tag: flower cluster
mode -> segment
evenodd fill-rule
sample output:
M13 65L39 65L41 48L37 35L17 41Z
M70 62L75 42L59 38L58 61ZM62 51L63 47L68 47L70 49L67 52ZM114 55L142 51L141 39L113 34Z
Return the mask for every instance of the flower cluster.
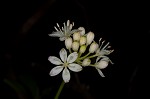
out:
M59 40L64 42L66 49L64 48L61 49L59 53L60 57L60 59L54 56L49 56L48 59L51 63L57 65L57 66L53 68L50 72L50 76L54 76L58 74L62 71L62 77L65 83L69 82L70 78L70 74L69 70L74 71L72 72L77 72L81 71L84 67L90 66L95 68L102 77L105 77L101 70L102 69L106 68L108 66L109 62L113 64L111 60L109 59L108 55L114 51L110 49L109 42L107 43L106 44L104 40L103 42L101 37L99 40L99 43L98 43L94 40L95 34L92 32L91 31L86 33L84 27L80 27L77 29L72 29L74 25L74 23L70 24L70 21L68 20L66 25L64 22L64 25L61 29L60 27L58 23L57 22L57 27L53 27L57 30L48 35L52 37L59 37ZM96 61L91 61L92 58L96 59L94 60ZM67 53L68 51L69 55L67 57Z

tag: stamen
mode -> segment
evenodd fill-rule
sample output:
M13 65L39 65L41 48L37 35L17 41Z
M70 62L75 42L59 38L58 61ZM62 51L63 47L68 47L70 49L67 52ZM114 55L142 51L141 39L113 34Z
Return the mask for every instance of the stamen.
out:
M71 25L73 24L70 24L69 29L71 30L73 26Z
M58 28L59 27L60 27L58 23L56 23Z
M100 49L101 51L101 47L104 45L102 44L106 41L102 41L101 46L100 44Z
M105 49L109 44L109 41L108 43L101 49Z
M58 31L58 30L54 25L55 30Z
M58 23L56 23L59 30L59 31L63 32L62 31L60 28L60 27Z
M101 37L99 40L99 44L100 46L100 42L102 39Z
M71 25L70 24L70 20L67 20L67 26Z

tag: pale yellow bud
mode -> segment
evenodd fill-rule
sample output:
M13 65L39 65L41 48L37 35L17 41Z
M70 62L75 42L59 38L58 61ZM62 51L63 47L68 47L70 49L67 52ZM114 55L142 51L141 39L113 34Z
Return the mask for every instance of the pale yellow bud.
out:
M91 62L92 61L88 58L87 58L83 60L82 65L83 66L89 66Z
M87 45L91 44L91 43L94 39L94 33L92 32L88 32L87 37Z
M77 52L79 48L79 42L75 41L72 43L72 47L73 51Z
M83 35L85 34L85 28L84 27L80 27L77 29L81 31L80 34Z
M73 40L75 41L79 41L80 39L80 33L79 32L75 32L73 35Z
M72 38L70 37L65 40L65 45L67 49L70 49L72 46Z
M86 43L86 37L84 36L83 35L80 39L80 46L83 45L87 44Z
M82 53L84 53L86 50L86 45L82 45L80 48L79 52Z
M98 48L98 44L95 42L93 42L90 46L89 51L90 53L94 53Z
M102 69L106 68L108 65L108 61L104 61L102 60L98 62L96 66L97 68Z

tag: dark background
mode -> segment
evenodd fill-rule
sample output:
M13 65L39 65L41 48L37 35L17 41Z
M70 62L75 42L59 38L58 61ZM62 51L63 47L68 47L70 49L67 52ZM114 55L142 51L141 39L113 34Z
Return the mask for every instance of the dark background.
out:
M53 38L48 36L54 29L53 27L58 23L62 26L68 19L75 24L74 28L77 28L81 26L85 27L86 32L92 31L96 34L95 40L99 40L100 37L109 42L112 47L115 51L110 56L111 60L116 64L112 65L110 64L106 69L102 70L106 77L104 78L100 77L97 71L93 68L87 67L77 74L71 73L71 81L67 83L62 92L59 99L67 98L68 99L75 99L79 98L84 99L98 99L115 98L124 99L141 97L144 99L148 96L149 90L148 86L149 74L148 68L149 66L149 45L150 23L149 17L150 7L147 2L125 2L106 1L90 0L92 1L84 0L21 0L19 1L15 0L10 1L6 1L2 3L2 13L1 46L1 58L0 67L1 87L0 85L1 94L0 99L5 99L9 98L16 99L39 99L38 95L41 96L41 99L50 99L54 97L57 90L62 80L61 75L53 77L49 77L49 72L54 66L47 60L49 56L53 55L59 57L59 50L65 45L57 39L59 38ZM80 80L79 82L76 82L76 78ZM15 88L11 86L12 83Z

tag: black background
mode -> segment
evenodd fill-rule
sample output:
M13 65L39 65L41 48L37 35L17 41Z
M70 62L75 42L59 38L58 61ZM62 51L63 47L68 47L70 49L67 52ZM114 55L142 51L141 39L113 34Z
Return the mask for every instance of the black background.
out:
M72 72L71 79L70 83L67 83L60 97L60 99L66 98L71 99L75 99L79 98L84 99L98 99L115 98L124 99L142 97L142 99L145 99L148 95L149 90L148 85L149 73L148 69L149 65L149 37L150 31L149 24L149 16L150 8L147 2L131 2L123 1L125 2L106 1L90 0L92 1L84 0L22 0L20 1L14 0L12 1L7 1L3 2L2 13L1 46L1 64L0 68L1 76L1 94L0 99L5 99L9 98L16 99L34 99L30 94L31 94L25 86L27 92L26 97L28 98L18 98L18 94L11 87L7 85L4 81L6 79L17 81L22 84L18 78L22 75L32 77L36 83L40 90L40 94L45 88L50 88L49 94L42 97L42 99L50 99L54 97L57 90L62 80L61 74L55 77L49 77L49 72L54 66L47 60L48 56L55 56L59 57L59 50L65 45L57 39L59 38L53 38L48 36L54 29L53 27L58 23L62 26L68 19L75 24L74 28L77 28L81 26L85 27L86 32L91 31L95 32L95 40L99 40L100 37L109 42L112 47L115 51L111 54L110 58L116 64L112 65L110 64L103 72L106 77L102 79L94 68L87 67L82 71L77 74L80 80L81 85L87 87L82 92L82 88L77 88L80 86L73 87L75 82L75 77Z

